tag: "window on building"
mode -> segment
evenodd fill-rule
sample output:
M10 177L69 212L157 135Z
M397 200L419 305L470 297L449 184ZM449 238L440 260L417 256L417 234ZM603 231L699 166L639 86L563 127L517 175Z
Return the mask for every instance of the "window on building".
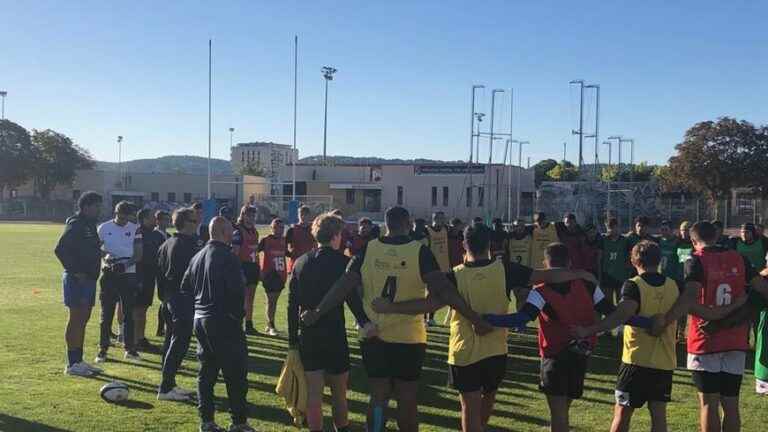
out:
M347 189L346 192L346 204L350 205L355 203L355 190L353 189Z
M244 164L245 160L245 152L241 152L241 162L243 162Z
M159 193L157 192L151 192L151 201L156 202L160 201L159 200Z
M369 212L381 212L381 190L363 190L363 210Z
M431 205L434 207L438 205L438 188L434 186L431 189Z
M397 186L397 205L402 206L404 203L404 190L403 186Z
M188 203L192 202L192 194L187 192L185 192L183 196L184 196L184 202Z
M72 193L72 199L75 201L77 201L79 198L81 194L81 191L77 189L74 189Z
M478 186L478 207L483 207L484 203L484 187L480 186L479 188Z
M10 192L10 198L14 199L17 198L18 198L18 190L16 189L11 189Z
M442 205L446 207L449 206L449 188L446 186L445 185L442 189Z
M466 190L466 207L471 208L473 199L472 198L472 192L473 192L471 187L467 187Z
M175 192L168 192L167 197L167 201L172 202L176 202L176 196Z

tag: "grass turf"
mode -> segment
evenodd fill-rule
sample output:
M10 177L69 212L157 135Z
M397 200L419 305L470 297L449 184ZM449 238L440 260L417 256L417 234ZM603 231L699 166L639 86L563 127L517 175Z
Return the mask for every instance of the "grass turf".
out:
M90 379L69 377L62 373L66 357L63 336L66 314L61 298L61 269L52 252L62 225L1 223L0 230L0 371L4 379L0 393L0 431L195 431L199 420L193 404L156 401L156 390L160 377L160 357L145 353L140 363L125 363L120 348L110 349L110 361L104 365L105 375ZM540 431L548 427L548 412L545 399L538 389L538 362L535 333L511 336L507 377L499 391L496 409L489 430ZM249 395L251 424L259 431L293 430L289 416L274 393L274 387L287 347L286 337L248 337L249 359ZM421 431L455 430L459 428L458 394L447 386L446 348L447 330L439 328L429 333L429 349L419 392ZM620 346L612 339L603 337L591 361L583 398L572 405L571 422L575 431L608 430L612 416L614 384ZM686 370L675 371L673 402L668 407L669 431L698 431L698 413L696 393ZM367 386L357 343L350 337L353 366L348 396L353 430L363 430ZM741 403L744 432L764 430L766 400L754 394L754 380L751 373L745 376ZM131 387L131 401L121 405L107 404L99 398L98 391L103 382L121 380ZM97 304L88 326L85 353L87 361L91 361L96 353L99 308ZM179 385L195 389L196 361L191 350L180 373ZM222 382L215 388L218 396L216 420L220 424L229 424L224 387ZM646 410L638 410L633 421L634 430L649 430L649 419ZM148 337L155 344L162 344L154 335L157 306L157 301L149 311ZM278 328L285 330L285 294L280 301ZM263 297L260 293L257 308L257 328L263 328ZM330 428L330 409L325 406L326 424ZM397 429L390 419L389 430ZM747 363L751 370L751 355Z

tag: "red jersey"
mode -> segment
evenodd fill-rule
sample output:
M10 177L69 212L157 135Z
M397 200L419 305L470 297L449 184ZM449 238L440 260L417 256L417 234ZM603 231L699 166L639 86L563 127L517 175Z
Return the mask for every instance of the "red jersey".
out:
M238 225L235 230L232 243L239 247L239 251L238 256L241 262L256 263L258 255L259 235L258 231L254 228L248 228L243 225Z
M448 233L448 240L449 260L451 268L452 268L461 264L464 263L465 251L463 243L463 237L462 233L454 229L450 229Z
M291 246L290 258L288 261L288 273L292 272L293 263L300 257L314 248L316 243L314 238L311 233L311 226L309 225L296 224L287 230L285 239L287 244Z
M593 297L582 280L575 280L570 282L570 288L564 293L557 291L545 284L538 285L533 289L537 290L549 307L545 307L540 311L538 336L540 356L544 358L552 358L568 347L573 338L571 334L571 328L575 326L589 326L595 323L595 314ZM591 347L595 346L597 338L593 336L587 339Z
M354 234L351 238L348 245L349 255L354 256L358 254L368 242L369 238L362 236L358 234Z
M262 252L260 263L262 274L266 275L272 272L277 272L284 282L287 280L286 257L286 242L284 237L277 237L271 234L262 239L259 245L259 252Z
M721 306L730 304L738 298L746 294L746 270L743 257L735 251L712 251L704 249L693 252L693 256L698 258L703 268L704 277L703 286L698 296L698 303L707 306ZM699 324L704 320L691 314L688 328L687 347L688 353L696 354L719 353L717 352L748 350L749 346L748 337L750 327L746 324L719 331L711 335L707 335L699 329Z

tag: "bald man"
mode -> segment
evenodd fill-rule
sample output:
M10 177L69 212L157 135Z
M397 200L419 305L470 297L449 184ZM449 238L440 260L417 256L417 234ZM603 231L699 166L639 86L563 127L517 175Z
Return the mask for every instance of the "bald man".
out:
M200 361L198 380L199 413L201 420L200 432L213 432L222 430L214 421L214 389L220 370L225 380L232 420L232 424L228 430L238 432L250 432L255 430L247 424L247 410L246 397L248 389L247 376L247 348L243 325L244 281L239 260L230 249L233 227L227 219L219 216L212 219L209 225L210 240L201 251L193 257L183 279L182 288L185 292L191 292L194 297L194 332L199 344L197 354Z

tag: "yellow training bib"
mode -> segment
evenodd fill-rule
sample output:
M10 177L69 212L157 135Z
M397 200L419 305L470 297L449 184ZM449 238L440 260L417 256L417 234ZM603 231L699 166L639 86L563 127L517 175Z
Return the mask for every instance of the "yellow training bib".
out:
M426 332L422 315L380 314L374 312L371 306L373 300L380 297L387 297L393 302L401 302L425 297L425 291L419 268L419 251L422 246L421 242L413 241L399 245L387 244L377 239L369 241L361 269L362 283L362 300L364 309L370 320L378 326L380 333L379 338L386 342L399 343L426 343Z
M508 314L510 301L506 292L506 277L504 265L501 261L496 260L484 267L472 267L464 265L460 265L454 268L458 291L470 308L479 314ZM448 358L448 363L452 365L465 366L493 356L507 354L507 329L499 328L484 336L480 336L475 333L471 323L458 313L453 313L450 322L450 332Z
M535 225L533 229L531 251L530 266L534 268L544 268L544 251L549 244L560 241L559 239L555 225L553 223L549 223L546 228L541 229Z
M662 335L658 337L651 336L646 330L629 326L624 326L623 339L623 349L622 362L643 367L665 370L673 370L676 366L676 325L672 324L668 326ZM638 287L640 292L640 309L637 315L650 318L654 315L669 312L679 295L678 286L674 280L667 278L664 284L659 287L654 287L643 280L639 275L631 279Z
M434 255L442 272L447 273L450 269L450 265L448 243L448 231L446 227L442 227L438 232L431 227L428 227L429 237L429 243L430 249Z

